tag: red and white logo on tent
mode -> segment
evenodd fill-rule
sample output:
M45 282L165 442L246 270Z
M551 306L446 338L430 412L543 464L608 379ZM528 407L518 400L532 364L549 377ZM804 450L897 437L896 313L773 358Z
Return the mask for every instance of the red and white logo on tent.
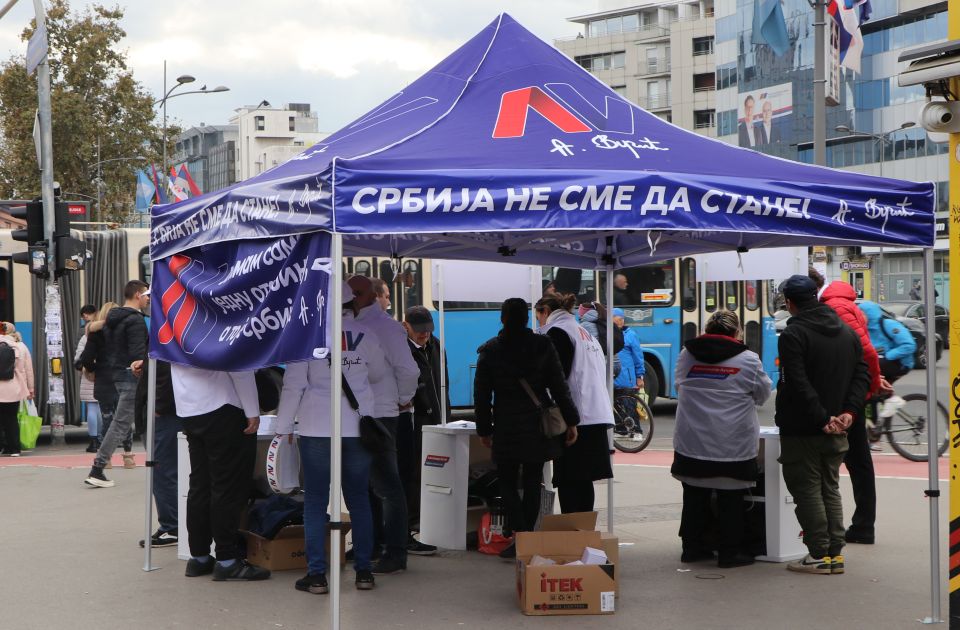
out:
M493 138L514 138L524 136L530 111L533 111L564 133L580 133L597 131L608 133L634 134L634 119L631 105L615 93L605 95L601 110L587 99L582 93L568 83L547 83L542 86L530 86L503 92L493 132Z

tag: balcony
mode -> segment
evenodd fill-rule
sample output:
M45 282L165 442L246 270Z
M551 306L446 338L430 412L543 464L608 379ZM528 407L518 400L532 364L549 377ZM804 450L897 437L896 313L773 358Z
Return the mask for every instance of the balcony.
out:
M669 74L671 71L671 64L669 59L659 59L655 60L647 60L647 63L640 62L638 72L635 76L639 77L662 74Z
M658 95L660 96L646 97L638 97L638 105L644 109L651 111L666 109L673 107L670 95Z

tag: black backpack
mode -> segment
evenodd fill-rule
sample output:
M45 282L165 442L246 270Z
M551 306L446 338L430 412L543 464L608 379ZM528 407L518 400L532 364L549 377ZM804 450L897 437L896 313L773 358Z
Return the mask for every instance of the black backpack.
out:
M0 342L0 381L8 381L13 379L15 375L16 355L15 349L10 345L4 342Z

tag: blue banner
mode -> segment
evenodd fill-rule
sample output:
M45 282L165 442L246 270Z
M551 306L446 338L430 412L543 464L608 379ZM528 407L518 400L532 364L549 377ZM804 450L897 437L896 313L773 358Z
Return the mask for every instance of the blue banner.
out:
M233 242L194 248L155 262L153 268L150 357L210 369L237 371L326 356L326 304L332 266L330 256L330 234L318 232L312 234Z

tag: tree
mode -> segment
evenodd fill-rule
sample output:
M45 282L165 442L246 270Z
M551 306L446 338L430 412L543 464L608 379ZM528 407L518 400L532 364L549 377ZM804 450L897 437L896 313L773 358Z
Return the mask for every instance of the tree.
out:
M54 179L59 182L66 198L79 195L97 199L96 167L98 139L100 147L100 160L144 156L144 161L110 161L101 165L102 220L123 220L134 207L135 171L151 163L159 163L162 150L162 131L156 120L153 95L135 80L126 63L126 53L118 45L126 34L120 25L124 10L96 5L87 8L83 13L71 12L68 0L51 0L46 21L49 37L53 134ZM29 198L39 195L40 181L32 132L38 102L36 76L26 76L24 56L16 55L0 64L0 187L0 198ZM31 24L20 36L25 42L32 35L35 25ZM167 139L176 138L179 130L168 128Z

